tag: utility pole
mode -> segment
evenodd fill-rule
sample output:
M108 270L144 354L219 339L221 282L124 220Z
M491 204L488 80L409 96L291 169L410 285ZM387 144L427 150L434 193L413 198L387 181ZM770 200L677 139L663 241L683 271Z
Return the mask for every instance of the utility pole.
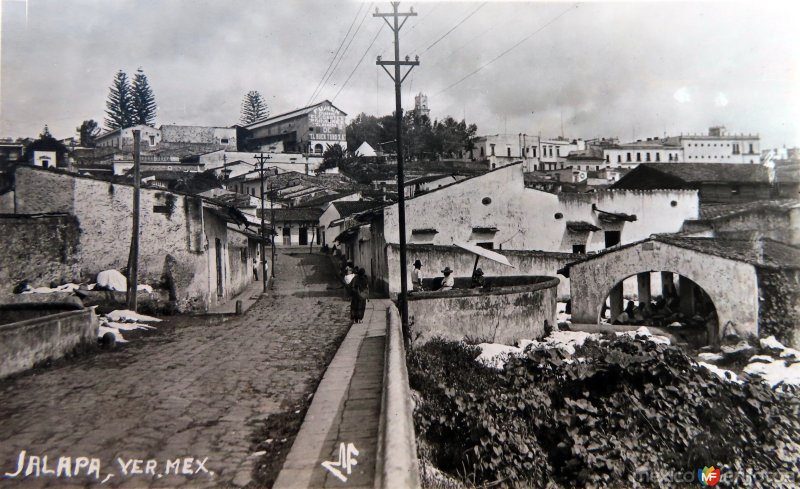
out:
M262 292L267 293L267 279L263 264L266 261L264 239L265 241L265 221L264 192L264 177L265 173L264 164L271 157L262 153L259 155L254 155L254 158L259 161L260 187L261 214L260 237L260 252L262 263L261 267L262 283ZM273 255L273 260L271 269L274 269L274 252ZM274 270L273 271L273 278L274 276Z
M271 275L274 280L275 277L275 240L276 234L274 229L275 225L274 212L274 202L273 185L271 180L269 187L270 203L271 218L270 222L271 230L271 256L272 258Z
M417 16L412 7L409 12L402 13L398 12L399 1L392 1L393 13L380 14L377 8L372 17L381 17L387 23L394 33L394 61L382 61L379 55L376 64L382 67L394 82L396 105L395 115L396 121L396 144L398 175L397 181L400 255L400 267L401 289L399 300L401 308L401 318L403 334L407 341L411 337L408 329L407 280L406 233L403 161L402 152L402 108L401 91L402 83L415 66L419 66L418 55L412 62L407 55L404 61L400 61L399 40L399 32L410 16ZM409 66L408 70L401 78L401 66ZM385 67L394 66L394 75ZM389 16L393 18L393 22L388 21Z
M140 220L140 147L141 134L139 130L133 130L134 142L134 178L133 211L132 234L128 262L127 293L126 301L128 310L137 311L138 268L139 248Z

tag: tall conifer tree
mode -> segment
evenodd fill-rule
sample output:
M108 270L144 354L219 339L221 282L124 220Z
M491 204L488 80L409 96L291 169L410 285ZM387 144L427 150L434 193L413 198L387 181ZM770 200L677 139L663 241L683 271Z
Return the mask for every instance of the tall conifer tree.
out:
M133 113L133 121L134 125L142 124L152 126L155 121L157 107L154 95L147 78L142 69L139 68L134 76L132 87Z
M241 122L246 125L268 117L269 115L269 110L261 95L258 91L250 91L244 96L241 107Z
M133 95L127 75L121 69L116 74L109 91L109 95L106 104L106 114L105 125L110 130L129 127L133 125Z

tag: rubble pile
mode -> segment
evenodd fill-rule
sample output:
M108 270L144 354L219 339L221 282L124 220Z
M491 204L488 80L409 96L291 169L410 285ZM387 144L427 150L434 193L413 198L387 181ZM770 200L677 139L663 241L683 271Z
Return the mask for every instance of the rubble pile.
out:
M582 345L573 345L574 352L539 341L520 354L507 355L504 369L490 368L475 360L482 352L481 348L453 342L432 341L409 353L409 380L418 397L414 415L421 457L447 474L474 485L542 487L547 484L565 487L599 486L662 487L670 475L693 473L705 466L721 467L726 486L776 486L769 477L800 471L800 401L797 388L788 384L774 390L765 382L747 382L734 377L725 381L677 348L643 335L611 335L601 338L587 338ZM757 481L735 478L756 472L765 476Z

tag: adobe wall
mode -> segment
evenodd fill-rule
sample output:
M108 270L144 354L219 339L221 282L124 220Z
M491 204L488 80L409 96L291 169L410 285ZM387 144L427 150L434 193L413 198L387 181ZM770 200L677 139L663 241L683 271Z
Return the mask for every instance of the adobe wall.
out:
M545 320L551 325L556 325L557 278L548 281L525 286L494 288L489 291L481 289L456 289L449 291L423 292L409 295L408 302L411 341L417 346L436 337L458 341L467 338L478 341L513 345L522 339L537 339L545 335Z
M406 209L407 243L450 245L454 242L492 242L496 248L519 250L535 250L571 253L575 244L586 245L586 251L598 251L605 248L605 231L621 231L621 243L629 243L644 239L655 233L677 233L686 219L697 219L699 209L697 190L650 190L646 191L606 190L583 194L562 193L558 195L524 187L522 168L518 165L513 165L407 200ZM397 204L384 210L387 242L399 243ZM616 213L635 214L637 221L610 223L601 221L599 213L591 208L594 203L599 210ZM595 225L602 230L595 232L577 232L566 229L569 221L584 221ZM474 232L477 227L496 228L497 232ZM413 230L433 229L436 233L420 234Z
M745 336L749 334L759 335L759 290L754 267L746 263L713 256L655 241L649 241L618 250L570 267L572 310L572 323L597 324L604 301L614 286L624 279L643 272L654 271L670 272L684 276L698 285L708 294L717 311L720 333L730 320L740 335ZM653 296L658 294L657 289L651 284Z

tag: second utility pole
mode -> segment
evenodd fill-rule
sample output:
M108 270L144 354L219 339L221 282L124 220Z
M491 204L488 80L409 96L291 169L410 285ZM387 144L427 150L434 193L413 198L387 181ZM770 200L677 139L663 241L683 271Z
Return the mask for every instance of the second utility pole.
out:
M383 68L394 82L396 106L395 112L396 124L396 147L398 174L397 180L400 258L400 268L401 290L399 299L401 310L401 316L403 335L407 341L410 337L410 333L408 329L407 278L406 237L405 213L404 177L402 150L402 124L403 116L402 112L401 89L402 83L414 67L419 65L418 56L412 62L407 55L404 61L400 61L399 46L399 32L409 17L418 15L412 9L406 13L398 13L399 1L392 1L393 13L381 14L376 10L372 17L382 17L393 31L394 35L394 61L382 61L380 55L375 63ZM408 71L401 77L400 70L402 66L409 66ZM394 66L394 75L387 70L386 66ZM393 23L389 21L388 17L393 17ZM404 17L402 22L398 22L400 17Z

